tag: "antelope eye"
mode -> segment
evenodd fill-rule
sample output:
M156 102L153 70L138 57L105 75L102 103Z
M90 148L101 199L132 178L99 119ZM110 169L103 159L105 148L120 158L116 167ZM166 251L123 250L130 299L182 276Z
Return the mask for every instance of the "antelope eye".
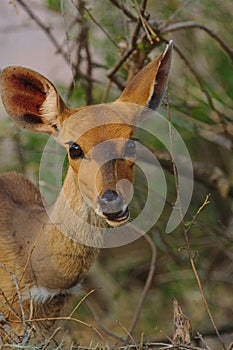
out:
M135 157L136 147L135 141L131 139L126 143L125 150L125 154L123 154L127 157Z
M69 154L71 158L72 159L76 159L85 157L84 156L84 154L80 146L77 144L73 142L69 142L68 145L69 143Z

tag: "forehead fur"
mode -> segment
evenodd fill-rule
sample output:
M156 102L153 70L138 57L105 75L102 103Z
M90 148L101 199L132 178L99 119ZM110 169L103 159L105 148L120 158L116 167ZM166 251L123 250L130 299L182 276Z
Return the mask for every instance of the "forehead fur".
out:
M63 129L59 137L60 142L64 144L70 141L85 143L86 145L90 144L90 147L97 143L112 139L123 138L128 139L133 133L135 125L135 119L138 112L136 107L126 103L118 103L117 102L107 105L106 104L93 106L78 110L71 114L63 123Z

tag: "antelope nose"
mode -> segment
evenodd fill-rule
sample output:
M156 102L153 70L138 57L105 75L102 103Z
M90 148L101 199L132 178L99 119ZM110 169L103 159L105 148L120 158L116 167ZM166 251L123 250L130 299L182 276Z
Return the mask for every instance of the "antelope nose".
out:
M99 205L103 215L110 219L114 219L121 215L124 209L124 201L122 196L115 191L111 190L107 190L99 199Z
M108 190L101 196L100 200L106 202L111 202L116 200L120 197L117 193L117 192L112 190Z

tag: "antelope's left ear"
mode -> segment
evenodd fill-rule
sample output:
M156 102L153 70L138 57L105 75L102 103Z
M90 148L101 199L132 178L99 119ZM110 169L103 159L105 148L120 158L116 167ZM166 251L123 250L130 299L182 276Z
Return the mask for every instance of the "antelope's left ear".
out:
M148 107L154 110L158 108L161 102L167 85L168 77L170 69L172 54L173 43L171 40L162 54L157 57L140 71L137 74L126 86L121 95L116 102L125 102L137 104Z

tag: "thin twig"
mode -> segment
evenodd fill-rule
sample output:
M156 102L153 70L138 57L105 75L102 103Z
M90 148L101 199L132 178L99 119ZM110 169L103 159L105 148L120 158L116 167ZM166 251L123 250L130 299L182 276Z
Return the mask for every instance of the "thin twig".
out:
M125 340L126 339L122 336L119 336L119 335L115 333L104 325L94 309L91 303L87 300L85 300L85 302L87 305L89 309L94 317L94 318L101 330L111 337L119 341L124 342Z
M106 36L113 45L118 48L118 46L114 40L112 38L108 32L95 18L92 14L90 10L84 6L83 9L93 22L96 26L100 28L101 30ZM72 0L72 2L76 8L77 8L79 12L80 10L77 5L74 1L75 0Z
M196 338L197 338L205 345L207 350L211 350L207 343L206 342L203 338L202 333L201 335L198 331Z
M40 239L42 234L44 231L44 226L43 224L40 230L36 236L35 240L29 253L27 257L27 259L23 270L21 275L19 279L19 284L20 284L25 274L30 262L31 257Z
M204 304L209 317L217 336L220 342L223 349L226 350L227 350L227 348L218 330L211 312L207 301L205 297L204 291L198 274L194 261L194 260L191 254L190 249L188 252L190 261L195 277L197 281L198 285L202 298ZM189 241L188 237L187 232L188 231L184 230L185 235L186 243Z
M15 0L25 11L34 22L42 29L54 46L56 50L57 53L61 55L70 68L71 66L71 70L73 73L73 64L70 60L70 53L65 52L62 48L62 45L60 45L56 38L52 33L50 27L44 24L41 20L31 9L24 1L25 0ZM81 78L88 80L91 80L91 77L89 77L79 71L78 74ZM73 77L74 80L77 77ZM95 82L94 78L92 81Z
M120 4L118 0L110 0L111 3L122 11L131 21L136 22L137 22L138 18L132 14L132 13L123 3L122 1Z
M192 256L189 240L187 227L186 229L181 206L179 204L178 208L180 216L182 227L183 232L186 244L186 248L189 258L190 263L196 279L201 296L206 310L210 320L219 340L223 349L227 350L225 343L224 343L218 330L211 312L207 301L205 297L204 291L194 262L194 258ZM172 135L171 122L171 118L169 106L169 102L168 104L168 112L169 128L170 146L172 159L174 159L173 140ZM177 197L177 202L180 203L179 192L179 186L178 179L177 170L175 166L175 163L173 163L174 175ZM205 207L209 202L209 196L207 196L204 202L200 207L197 212L195 216L195 219Z
M217 114L219 119L219 123L221 124L223 130L227 135L229 134L227 129L226 127L226 123L224 114L219 111L215 106L211 96L210 95L206 88L205 88L203 83L201 79L194 69L189 61L185 56L183 53L175 43L174 45L174 49L185 63L189 69L192 74L195 78L199 85L201 90L205 95L208 102L210 106L213 110Z
M135 49L137 46L137 41L140 30L142 26L142 22L140 16L137 20L137 22L131 39L131 43L130 46L121 57L119 60L111 70L108 75L108 78L113 81L114 81L113 78L115 74L121 67L129 57ZM142 17L143 17L146 9L147 1L148 0L143 0L141 6L140 12Z
M151 250L151 259L150 266L147 278L139 301L135 311L133 319L129 328L129 334L132 334L134 330L140 315L145 300L152 282L155 270L157 254L157 251L153 241L150 236L146 233L145 234L138 228L134 226L133 227L134 231L135 231L141 236L145 239L150 246ZM126 344L129 339L129 336L128 336L125 341Z
M159 348L159 350L171 349L178 350L180 349L181 350L206 350L206 348L198 347L190 345L183 344L179 345L168 344L164 342L147 342L142 344L142 349L149 350L147 349ZM141 343L137 344L129 344L122 346L116 347L117 350L122 350L133 349L131 350L137 349L135 350L140 349ZM90 347L80 346L79 344L78 349L81 350L96 350L96 347ZM105 348L108 349L108 347Z
M5 302L4 304L7 305L7 306L10 312L11 311L19 320L20 318L20 316L19 315L13 307L13 306L9 301L2 289L0 287L0 295L2 295ZM0 267L1 269L1 265Z
M64 28L65 34L65 41L67 49L67 58L69 62L71 71L71 73L73 69L72 68L71 51L69 43L69 36L68 29L66 25L65 14L65 8L64 1L62 0L60 2L61 15L63 19Z
M127 338L125 338L129 340L125 342L125 346L129 341L130 339L131 341L135 346L136 350L139 350L139 348L136 343L132 335L120 321L117 321L118 324L123 330L127 335Z
M54 331L48 339L41 349L42 350L46 350L47 348L50 344L50 343L57 334L62 328L63 327L59 327L54 330Z
M82 325L92 329L102 340L104 339L102 335L94 326L87 323L78 319L72 317L66 316L60 316L58 317L46 317L42 318L30 319L26 320L26 322L35 323L39 322L54 321L72 321L74 322ZM13 321L13 320L10 322L14 323L18 323L21 321Z
M89 307L98 323L100 327L105 333L118 340L122 341L126 344L128 343L131 337L137 323L146 297L148 293L150 287L153 280L154 273L156 264L157 252L156 248L153 241L148 234L145 233L138 228L134 226L132 226L133 231L137 233L138 233L139 237L143 237L147 242L150 245L152 254L151 259L150 266L147 278L140 298L133 317L131 324L129 328L127 337L125 338L121 337L114 333L103 325L90 303L86 301Z
M185 0L179 5L181 6L178 6L176 10L172 13L167 22L170 23L174 22L175 17L177 17L177 16L183 9L189 5L192 0Z
M27 332L27 322L25 318L25 314L23 304L23 300L22 295L20 290L18 281L16 275L9 270L5 265L1 264L0 263L0 268L4 269L11 277L13 280L15 286L19 301L20 308L21 314L21 321L19 322L22 322L24 331L24 337L26 336Z
M30 262L31 257L34 250L43 232L44 226L43 224L42 226L36 237L36 238L33 244L28 256L23 270L18 282L19 287L21 283L28 267ZM17 287L16 289L16 293L13 294L12 299L12 304L14 303L17 293L18 295Z
M233 49L231 49L228 45L219 35L206 25L198 22L190 21L186 21L184 22L180 22L172 24L169 25L161 29L161 33L171 33L169 32L185 29L198 28L208 33L211 37L215 39L227 54L232 62L233 64Z
M125 52L118 61L115 65L110 71L107 76L110 79L114 81L113 78L113 77L115 74L121 67L129 57L134 50L135 49L134 45L132 48L132 46L127 50Z
M186 229L186 233L188 233L196 222L197 218L200 213L206 206L207 205L210 203L209 199L211 195L210 193L208 194L207 194L204 201L200 207L199 207L197 211L193 217L191 222Z
M137 6L135 6L136 11L142 23L143 28L144 28L145 33L148 40L151 45L153 44L153 41L151 37L151 33L150 35L148 28L149 29L146 23L148 22L145 20Z
M84 42L84 48L86 53L87 69L87 75L89 78L87 81L86 97L86 101L87 105L93 104L93 87L92 72L93 68L92 57L90 51L88 37L88 30L85 25L85 29L86 39Z
M16 2L20 4L20 6L24 8L25 12L27 12L30 17L46 34L52 43L55 47L57 51L57 53L61 54L67 63L70 65L70 61L69 56L68 54L64 52L54 35L52 33L50 27L49 27L42 22L40 18L36 15L35 14L31 9L24 1L25 0L15 0Z
M69 316L70 317L74 316L73 315L82 303L92 294L97 290L95 289L93 289L91 290L81 298L81 299L72 311Z

